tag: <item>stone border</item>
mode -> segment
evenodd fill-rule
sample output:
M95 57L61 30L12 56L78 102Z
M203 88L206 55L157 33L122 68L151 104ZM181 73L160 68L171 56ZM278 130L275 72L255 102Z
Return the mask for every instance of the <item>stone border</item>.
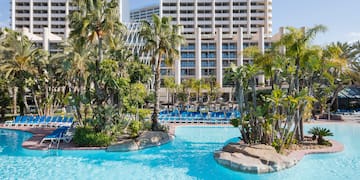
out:
M296 159L298 161L302 160L302 159L305 155L316 154L334 153L341 152L345 149L343 144L334 140L328 140L333 144L331 145L333 146L319 149L310 149L298 150L292 151L289 155L288 153L288 157Z

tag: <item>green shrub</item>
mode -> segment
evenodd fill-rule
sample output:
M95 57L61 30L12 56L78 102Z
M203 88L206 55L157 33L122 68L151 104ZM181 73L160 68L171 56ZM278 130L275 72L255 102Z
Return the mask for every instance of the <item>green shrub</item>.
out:
M234 127L238 127L239 125L239 119L234 118L236 119L231 119L230 124L234 126Z
M131 131L131 136L134 137L138 136L139 134L140 129L141 131L142 124L139 120L136 120L132 121L129 127Z
M73 141L76 145L84 147L105 147L110 145L111 143L112 138L109 136L103 133L96 133L92 127L86 126L88 127L77 127L75 133L74 138L73 136Z
M277 139L274 139L273 143L272 141L272 145L276 150L278 152L282 151L281 150L281 144L282 144L281 140L276 138Z
M151 129L152 121L151 120L148 120L144 121L143 127L144 125L144 130L150 131Z
M169 126L168 126L164 124L165 125L161 124L159 126L159 131L168 132L169 132Z

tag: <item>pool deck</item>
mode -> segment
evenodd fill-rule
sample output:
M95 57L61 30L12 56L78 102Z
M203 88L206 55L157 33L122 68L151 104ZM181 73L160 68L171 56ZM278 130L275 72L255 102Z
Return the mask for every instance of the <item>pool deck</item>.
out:
M318 149L312 149L296 150L291 152L288 156L289 157L298 161L300 161L305 155L312 154L318 154L331 153L335 153L340 152L344 150L344 145L339 142L333 140L329 140L332 144L332 146L330 147Z
M13 126L9 127L0 124L0 128L4 129L17 130L22 131L29 132L33 134L33 136L22 144L23 148L34 150L49 150L49 142L47 142L40 144L41 140L47 135L51 133L56 128L41 128L21 127L17 127ZM334 146L327 148L323 149L307 150L302 150L294 151L288 155L300 160L303 156L307 154L318 153L327 153L343 151L344 147L341 143L331 140ZM191 123L168 123L170 135L175 135L175 131L177 127L189 126L208 127L217 127L221 126L226 127L233 127L229 124L213 124ZM61 142L58 149L67 150L105 150L107 147L77 147L73 142L67 143ZM306 124L332 124L336 123L343 124L359 124L360 120L358 121L350 121L320 120L311 122Z
M48 150L50 142L45 142L42 144L40 144L41 140L47 135L51 133L56 129L54 128L41 128L21 127L23 126L19 127L11 126L13 127L4 126L0 123L0 128L3 129L16 130L28 132L33 134L33 136L29 139L28 140L23 142L22 147L32 150ZM59 145L59 149L66 150L104 150L107 148L105 147L76 147L76 146L73 142L67 143L61 142ZM57 145L52 145L55 146Z

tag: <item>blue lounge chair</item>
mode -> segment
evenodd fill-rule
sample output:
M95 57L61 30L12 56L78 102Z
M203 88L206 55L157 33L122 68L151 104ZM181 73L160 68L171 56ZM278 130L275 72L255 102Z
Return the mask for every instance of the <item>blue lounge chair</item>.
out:
M17 125L20 121L22 117L23 116L16 116L14 120L6 121L4 125L7 126L17 126Z
M44 141L51 141L52 143L61 141L62 140L68 143L69 142L72 140L72 134L71 136L68 132L68 127L62 126L55 130L50 134L46 136L41 140L40 144L43 144Z
M46 126L50 126L50 124L52 120L53 117L49 116L47 117L46 118L44 124Z
M39 119L39 121L37 125L39 127L46 126L46 118L48 117L44 116L41 116Z
M27 121L29 117L30 116L23 116L20 120L16 125L19 126L23 126L27 125L27 122L29 121Z
M57 127L57 123L59 118L62 118L59 116L55 116L51 118L51 120L47 125L50 127Z
M40 116L35 116L37 117L30 117L28 120L27 126L28 125L29 126L35 127L34 126L38 125L40 118Z

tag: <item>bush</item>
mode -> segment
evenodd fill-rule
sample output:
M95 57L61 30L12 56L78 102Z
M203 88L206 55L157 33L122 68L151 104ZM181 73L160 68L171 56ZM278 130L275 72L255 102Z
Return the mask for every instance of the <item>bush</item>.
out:
M96 133L92 127L77 127L75 133L74 138L73 136L73 141L76 145L86 147L105 147L110 145L112 140L113 139L109 136L103 133Z
M152 121L151 120L148 120L144 121L143 127L144 125L144 130L149 131L151 130Z
M274 139L273 143L272 141L272 146L275 148L278 153L281 152L281 144L282 144L281 140L276 138L277 139Z
M164 124L165 125L160 124L159 127L159 131L168 132L169 132L169 126L168 126Z
M231 119L230 124L234 126L234 127L238 127L239 125L239 119Z
M140 131L142 127L142 123L138 120L133 120L135 121L132 121L130 125L131 135L133 137L135 137L139 135L139 131Z

